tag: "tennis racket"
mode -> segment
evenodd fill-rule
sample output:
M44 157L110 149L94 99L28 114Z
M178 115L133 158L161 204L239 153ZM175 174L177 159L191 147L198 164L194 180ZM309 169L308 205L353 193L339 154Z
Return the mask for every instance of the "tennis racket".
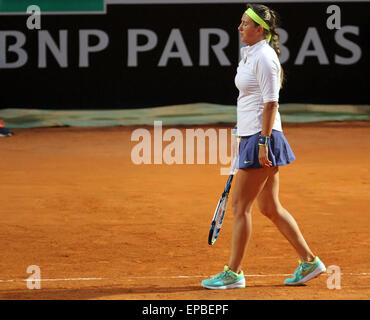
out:
M236 166L239 158L237 155L234 159L232 168L225 187L223 192L219 200L213 216L209 233L208 240L208 245L213 245L215 242L220 232L224 218L226 210L231 186L236 169Z

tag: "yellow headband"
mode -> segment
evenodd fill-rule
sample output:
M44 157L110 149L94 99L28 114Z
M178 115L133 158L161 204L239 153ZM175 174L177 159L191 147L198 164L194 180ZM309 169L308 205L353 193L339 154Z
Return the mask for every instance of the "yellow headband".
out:
M270 28L264 20L259 16L250 8L248 8L245 12L250 18L260 25L265 29L269 31L270 29ZM270 42L271 38L271 32L269 32L267 37L267 41Z

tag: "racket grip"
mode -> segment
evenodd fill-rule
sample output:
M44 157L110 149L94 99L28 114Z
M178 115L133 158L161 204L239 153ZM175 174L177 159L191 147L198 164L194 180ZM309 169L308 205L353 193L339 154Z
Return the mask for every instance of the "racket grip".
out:
M236 156L234 157L232 166L231 170L230 175L234 175L236 171L238 168L239 157L238 155L234 155Z

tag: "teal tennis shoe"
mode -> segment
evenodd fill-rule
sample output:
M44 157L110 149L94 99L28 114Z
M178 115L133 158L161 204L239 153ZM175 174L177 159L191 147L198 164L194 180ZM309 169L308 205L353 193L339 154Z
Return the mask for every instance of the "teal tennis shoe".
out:
M202 286L209 289L226 289L245 288L245 279L243 271L242 271L238 274L234 272L227 266L225 266L223 271L220 273L208 279L202 281Z
M326 272L326 268L319 258L320 257L315 257L314 261L312 262L303 262L299 259L299 265L295 271L292 278L288 278L284 280L285 285L289 285L294 286L302 285L306 282L314 278L318 277L321 273Z

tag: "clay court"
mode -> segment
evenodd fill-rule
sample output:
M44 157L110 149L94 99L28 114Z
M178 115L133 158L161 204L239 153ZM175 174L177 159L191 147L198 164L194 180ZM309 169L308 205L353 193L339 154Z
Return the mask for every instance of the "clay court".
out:
M295 217L307 241L327 266L336 265L341 269L341 289L327 289L329 274L324 274L302 287L285 287L282 280L297 267L297 257L294 251L269 220L260 214L256 206L253 215L253 234L243 266L246 276L247 288L237 290L205 290L199 285L202 279L218 272L228 260L231 243L232 213L229 204L221 234L215 245L211 247L207 244L208 232L214 209L227 178L219 174L221 165L133 165L130 155L132 148L137 142L131 142L131 134L135 127L16 129L13 137L0 139L1 164L0 295L0 299L133 299L137 300L240 299L370 299L370 216L369 211L370 189L370 128L367 122L284 124L284 130L298 160L280 169L281 182L280 195L282 203ZM31 275L26 272L28 265L38 265L41 270L41 289L29 290L25 280ZM230 128L226 126L209 126L201 128Z

